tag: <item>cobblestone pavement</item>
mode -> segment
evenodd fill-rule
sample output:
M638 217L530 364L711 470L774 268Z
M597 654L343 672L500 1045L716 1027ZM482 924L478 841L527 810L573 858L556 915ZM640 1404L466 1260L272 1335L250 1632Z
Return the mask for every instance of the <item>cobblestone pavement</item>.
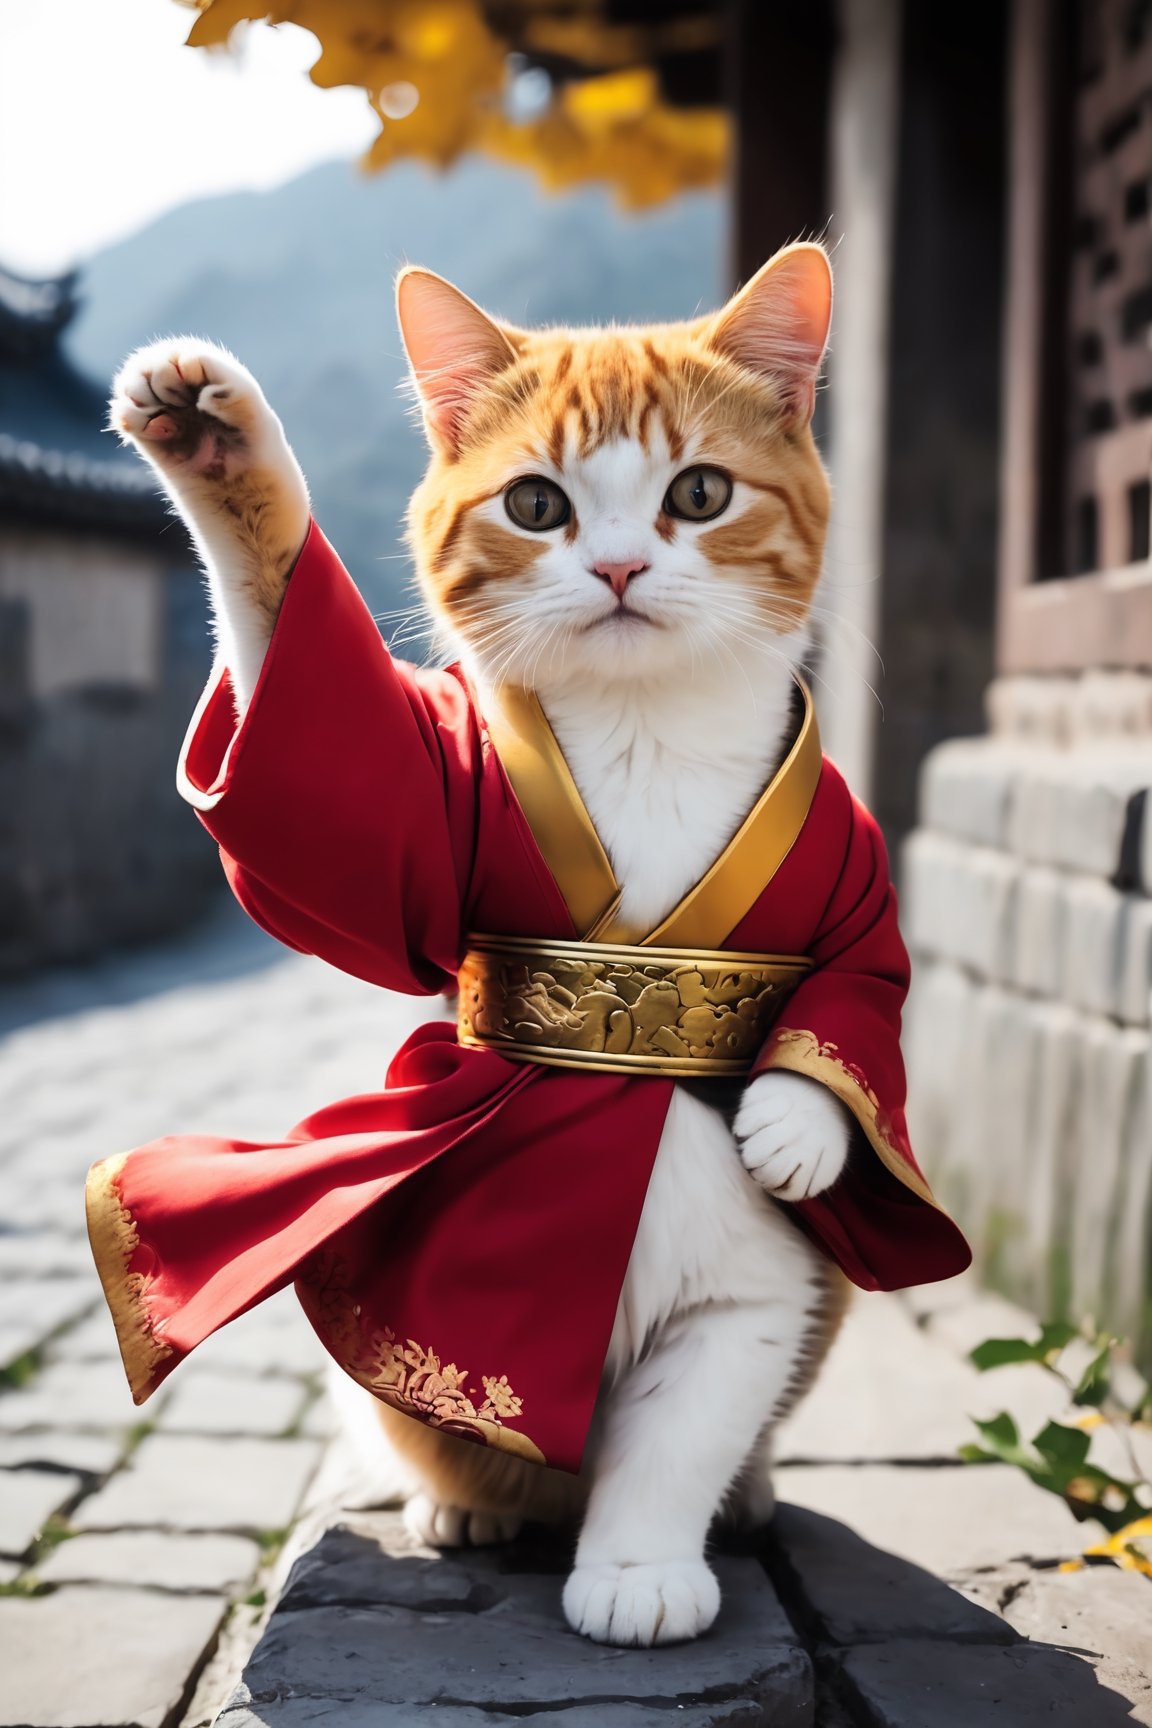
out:
M229 906L190 939L0 993L0 1604L0 1728L207 1728L222 1705L221 1728L373 1727L387 1723L473 1728L560 1716L568 1728L645 1728L649 1724L817 1724L819 1728L1008 1728L1055 1719L1078 1728L1152 1722L1152 1584L1130 1572L1057 1570L1090 1536L1058 1502L1006 1467L964 1468L955 1459L972 1417L1009 1407L1029 1432L1056 1413L1044 1376L1013 1367L981 1379L962 1356L980 1338L1027 1330L1028 1316L962 1282L900 1297L860 1297L818 1387L782 1435L777 1483L783 1505L766 1548L722 1559L727 1604L714 1633L697 1645L651 1653L602 1651L570 1637L558 1615L565 1545L532 1539L509 1552L439 1559L410 1546L394 1513L370 1510L383 1484L359 1480L331 1427L320 1389L321 1352L287 1294L210 1341L141 1411L131 1405L85 1244L82 1181L90 1160L175 1128L274 1135L321 1102L379 1084L389 1053L429 1006L388 997L269 943Z
M83 1212L83 1179L91 1161L173 1130L276 1135L323 1102L380 1085L389 1054L429 1005L389 996L279 947L225 904L204 927L177 942L0 990L0 1723L38 1728L162 1727L209 1722L258 1627L270 1566L316 1469L331 1424L320 1392L323 1353L288 1292L214 1338L140 1410L132 1404L88 1249Z

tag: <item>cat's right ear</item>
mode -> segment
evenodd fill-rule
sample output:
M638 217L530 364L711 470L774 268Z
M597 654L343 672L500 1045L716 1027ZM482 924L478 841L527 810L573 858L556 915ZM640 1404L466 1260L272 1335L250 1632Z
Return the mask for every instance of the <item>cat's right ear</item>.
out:
M458 452L461 427L472 398L486 382L518 358L507 333L466 296L440 276L418 267L402 269L397 281L397 314L430 444L450 456Z
M711 346L748 370L774 382L788 421L807 424L814 410L817 377L828 340L832 309L832 273L827 253L822 245L804 242L782 248L725 306L707 329Z

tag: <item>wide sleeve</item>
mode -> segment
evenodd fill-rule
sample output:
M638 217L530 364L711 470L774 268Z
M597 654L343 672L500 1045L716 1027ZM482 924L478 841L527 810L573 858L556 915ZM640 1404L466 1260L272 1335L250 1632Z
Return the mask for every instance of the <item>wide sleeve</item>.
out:
M217 667L193 718L178 767L178 787L218 843L232 889L253 919L285 943L377 984L414 993L439 991L455 973L461 954L461 915L473 859L479 743L475 715L463 685L449 673L426 673L392 660L360 595L329 544L314 523L293 572L252 701L238 724L227 667Z
M805 1075L827 1086L848 1107L858 1126L857 1146L844 1175L827 1194L798 1205L804 1222L826 1241L859 1284L889 1288L952 1275L968 1265L971 1253L959 1229L937 1204L912 1152L905 1119L906 1079L900 1047L901 1016L910 978L909 959L898 927L896 899L883 838L873 816L854 800L848 800L848 821L840 870L808 952L815 966L787 1002L754 1067L755 1074L781 1069Z

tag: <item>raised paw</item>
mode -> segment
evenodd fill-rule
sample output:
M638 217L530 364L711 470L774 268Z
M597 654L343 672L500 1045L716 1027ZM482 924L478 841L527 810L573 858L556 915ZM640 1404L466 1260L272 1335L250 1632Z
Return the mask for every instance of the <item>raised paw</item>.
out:
M282 435L280 425L251 374L227 352L209 343L187 339L169 339L140 348L129 357L115 379L110 406L110 427L164 471L222 479L263 458Z
M567 1580L563 1595L563 1610L572 1629L598 1643L647 1647L696 1639L712 1625L721 1604L718 1581L702 1559L626 1565L611 1564L577 1565Z
M488 1546L512 1540L519 1532L523 1520L513 1515L500 1515L467 1510L437 1501L423 1494L417 1494L408 1500L404 1512L404 1521L410 1533L426 1546L438 1548L453 1548L469 1546Z
M747 1088L733 1126L745 1167L767 1192L784 1201L797 1201L817 1195L831 1186L843 1171L850 1145L850 1117L845 1107L826 1087L806 1077L783 1070L759 1076Z

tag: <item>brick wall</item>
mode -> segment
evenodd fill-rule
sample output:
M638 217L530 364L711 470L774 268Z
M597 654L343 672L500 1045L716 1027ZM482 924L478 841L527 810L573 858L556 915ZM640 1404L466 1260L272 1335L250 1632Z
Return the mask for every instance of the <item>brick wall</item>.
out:
M943 1198L970 1232L985 1278L1044 1314L1092 1314L1130 1338L1145 1362L1152 1354L1152 791L1152 674L1092 672L1079 677L1003 678L988 690L989 736L946 743L927 757L921 779L920 825L905 844L902 860L903 923L915 965L906 1028L912 1138Z

